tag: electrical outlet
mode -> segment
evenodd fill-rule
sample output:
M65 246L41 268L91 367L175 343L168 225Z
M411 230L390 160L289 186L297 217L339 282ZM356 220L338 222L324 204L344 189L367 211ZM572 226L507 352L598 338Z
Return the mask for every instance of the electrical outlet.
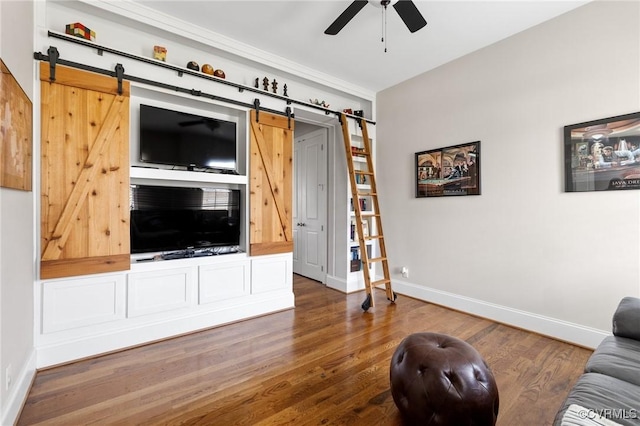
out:
M11 364L10 364L6 367L5 374L5 388L7 391L11 387L12 381L12 377Z
M407 267L402 267L401 270L402 277L407 278L409 277L409 272Z

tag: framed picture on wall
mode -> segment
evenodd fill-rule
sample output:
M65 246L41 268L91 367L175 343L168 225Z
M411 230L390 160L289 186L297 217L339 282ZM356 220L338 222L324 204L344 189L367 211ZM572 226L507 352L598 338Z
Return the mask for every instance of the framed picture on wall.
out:
M571 192L623 190L628 189L640 189L640 112L628 114L571 125L564 127L565 192Z
M0 58L0 186L21 190L30 191L32 186L32 103L15 78Z
M468 143L415 153L416 181L416 198L451 196L480 195L480 141Z

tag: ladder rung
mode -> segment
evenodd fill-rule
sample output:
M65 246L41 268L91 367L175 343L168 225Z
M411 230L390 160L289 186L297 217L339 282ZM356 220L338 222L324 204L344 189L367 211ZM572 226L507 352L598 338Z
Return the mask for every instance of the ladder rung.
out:
M374 240L381 239L385 238L381 235L373 235L375 236L370 236L363 238L366 240Z
M357 175L366 175L373 176L374 174L373 172L357 170L355 173Z
M355 145L350 145L351 149L351 151L354 155L357 154L368 155L369 153L364 147L360 147Z
M382 262L387 260L387 258L385 257L380 257L376 258L368 259L368 261L369 263Z
M373 286L377 286L383 284L387 284L391 282L391 280L389 279L381 279L383 280L374 281L370 284Z
M381 216L379 214L371 213L361 213L361 216L365 217L369 217L374 218L372 217L377 217Z
M377 196L377 193L367 192L362 192L358 191L358 196L373 196L371 197Z

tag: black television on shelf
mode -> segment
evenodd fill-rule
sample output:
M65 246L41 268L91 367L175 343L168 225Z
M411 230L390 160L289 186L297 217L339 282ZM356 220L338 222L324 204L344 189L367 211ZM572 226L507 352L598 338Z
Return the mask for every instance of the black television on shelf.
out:
M139 118L139 160L145 163L185 167L189 170L212 170L229 173L237 173L237 127L235 122L208 117L147 105L141 104Z
M130 184L130 240L132 253L162 252L192 249L202 249L238 246L240 241L240 191L235 189L161 186Z

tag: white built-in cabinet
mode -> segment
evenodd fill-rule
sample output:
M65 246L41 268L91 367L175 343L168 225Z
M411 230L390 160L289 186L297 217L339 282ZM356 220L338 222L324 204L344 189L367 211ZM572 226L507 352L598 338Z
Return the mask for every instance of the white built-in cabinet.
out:
M45 367L216 326L294 307L294 296L292 290L292 253L252 257L240 253L207 258L196 258L134 264L129 272L107 274L40 281L41 322L38 337L38 367Z

